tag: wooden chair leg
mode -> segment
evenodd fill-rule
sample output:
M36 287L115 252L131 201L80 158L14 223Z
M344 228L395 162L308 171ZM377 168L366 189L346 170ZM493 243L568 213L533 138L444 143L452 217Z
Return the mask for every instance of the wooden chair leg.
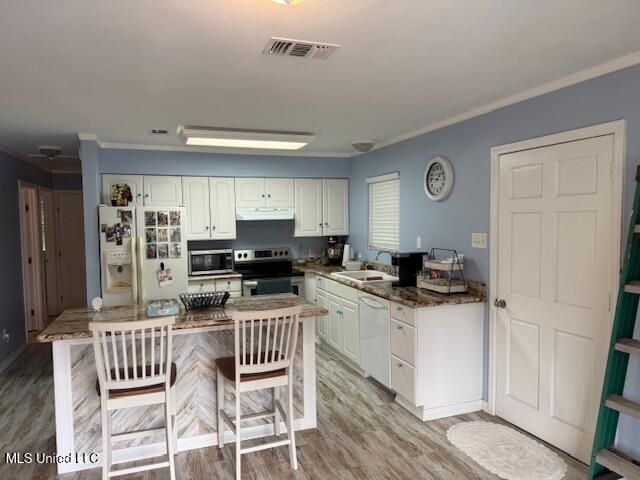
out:
M171 407L172 396L170 391L166 391L165 402L165 422L166 444L169 465L170 479L175 480L175 472L174 441L172 415L172 405Z
M224 377L218 369L217 376L217 416L218 420L217 423L218 445L219 449L224 447L224 423L221 412L224 408L224 391L225 383Z
M102 479L107 480L109 477L109 472L111 468L111 424L110 426L111 414L107 408L106 402L102 399L101 404L102 430Z
M293 424L294 419L293 396L293 379L290 374L289 381L287 388L288 392L287 419L287 429L290 441L289 447L290 451L290 457L291 467L293 470L297 470L298 466L296 454L295 438L295 434Z
M276 401L279 397L279 387L272 387L272 407L275 413L274 420L274 434L277 438L280 434L280 430L281 416L278 409L276 407Z
M237 388L235 392L236 400L235 422L236 434L236 480L241 480L241 411L240 392Z

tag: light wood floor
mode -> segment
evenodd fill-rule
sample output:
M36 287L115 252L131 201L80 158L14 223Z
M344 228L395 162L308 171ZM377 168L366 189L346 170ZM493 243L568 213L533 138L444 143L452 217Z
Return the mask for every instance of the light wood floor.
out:
M299 470L293 473L289 468L287 447L243 455L243 478L252 479L451 479L497 479L446 441L446 430L455 423L472 420L502 421L484 413L471 414L423 423L394 403L390 393L347 368L324 349L317 348L318 429L297 433ZM39 479L56 478L54 465L5 465L5 452L55 452L55 436L51 350L49 345L30 345L0 377L0 479ZM233 479L234 446L228 446L223 449L209 448L177 454L177 477L183 479ZM568 466L567 480L586 478L586 466L568 456L561 454ZM63 479L100 479L100 468L57 477ZM169 478L165 469L123 478L146 480Z

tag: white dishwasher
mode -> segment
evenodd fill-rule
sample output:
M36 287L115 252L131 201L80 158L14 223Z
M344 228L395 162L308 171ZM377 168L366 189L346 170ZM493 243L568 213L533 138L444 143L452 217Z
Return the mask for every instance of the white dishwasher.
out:
M390 387L390 313L389 302L371 295L359 294L360 346L361 369L386 387Z

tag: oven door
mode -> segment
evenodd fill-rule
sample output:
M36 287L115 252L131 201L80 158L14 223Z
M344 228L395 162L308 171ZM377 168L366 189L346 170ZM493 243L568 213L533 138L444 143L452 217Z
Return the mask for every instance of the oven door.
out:
M191 276L217 274L220 273L227 273L232 272L232 255L224 251L217 252L213 251L190 251L189 255L188 274Z
M300 296L304 296L304 277L291 277L291 281L292 287L291 293L293 293ZM257 295L257 280L243 280L243 296L252 296Z

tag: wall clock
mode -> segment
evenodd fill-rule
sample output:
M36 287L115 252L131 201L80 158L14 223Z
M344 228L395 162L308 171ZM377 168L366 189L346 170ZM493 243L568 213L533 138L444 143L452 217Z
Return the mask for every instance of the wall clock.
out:
M446 199L450 193L453 186L454 178L453 169L450 161L446 157L437 156L427 162L423 180L423 187L428 198L435 201L442 201Z

